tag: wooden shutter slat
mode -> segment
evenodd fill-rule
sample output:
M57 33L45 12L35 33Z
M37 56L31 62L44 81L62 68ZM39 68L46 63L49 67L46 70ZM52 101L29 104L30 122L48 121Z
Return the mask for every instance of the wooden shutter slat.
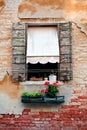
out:
M21 38L23 39L19 39L15 38L13 41L13 47L16 46L25 46L25 39Z
M14 23L12 26L13 30L23 30L21 29L25 30L25 24L21 23Z
M12 72L12 81L15 82L20 82L25 80L25 73L24 72L16 71L14 72Z
M25 30L21 29L23 30L19 30L17 29L18 30L13 30L12 34L13 38L18 38L16 37L21 38L25 38Z
M12 63L14 64L16 63L19 64L17 63L21 64L19 63L23 64L21 63L25 64L25 56L23 55L18 55L20 56L14 55L12 59Z
M60 53L60 57L59 72L59 79L63 81L68 81L72 79L72 53L71 38L72 38L71 35L71 28L72 24L69 22L67 23L59 23L58 26L59 39Z
M13 52L14 55L20 54L18 55L25 55L25 47L16 46L18 47L14 47L12 48Z
M63 54L65 55L61 55L60 63L69 63L67 62L71 63L72 61L71 60L71 56L67 54Z
M24 23L20 24L22 23L15 23L14 25L13 23L12 30L12 53L13 51L12 60L12 80L15 82L24 81L26 77L26 39L25 41L26 35L26 30L25 26L26 27Z

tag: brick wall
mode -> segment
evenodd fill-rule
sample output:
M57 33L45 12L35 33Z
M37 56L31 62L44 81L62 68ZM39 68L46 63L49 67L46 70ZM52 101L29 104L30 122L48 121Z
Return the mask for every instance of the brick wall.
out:
M80 108L77 106L62 106L61 110L60 111L52 112L38 111L40 112L32 112L31 110L27 109L25 109L22 113L22 115L13 115L15 114L9 115L0 115L0 130L87 130L87 108Z

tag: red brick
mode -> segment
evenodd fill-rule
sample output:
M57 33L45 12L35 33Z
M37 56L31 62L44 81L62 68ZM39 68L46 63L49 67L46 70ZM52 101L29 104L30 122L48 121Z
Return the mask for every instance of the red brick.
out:
M78 96L79 99L87 99L87 96Z
M76 127L64 127L60 130L78 130L78 128Z
M28 109L24 109L24 112L23 110L22 115L26 115L30 113L29 112L32 110Z
M59 111L55 112L43 112L45 111L41 112L42 111L38 112L31 112L30 109L28 109L24 110L22 115L18 116L20 115L2 115L0 121L0 129L3 130L22 130L22 127L25 130L37 130L41 129L39 130L45 130L43 129L50 130L48 129L53 130L86 130L87 126L87 109L85 108L79 108L79 106L70 106L70 104L68 108L68 106L63 106ZM83 129L78 129L81 128Z

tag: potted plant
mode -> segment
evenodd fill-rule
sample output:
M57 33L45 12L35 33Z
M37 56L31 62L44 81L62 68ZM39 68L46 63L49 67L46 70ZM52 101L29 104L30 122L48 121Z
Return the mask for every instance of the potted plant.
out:
M26 91L24 91L21 96L21 101L27 103L28 103L29 99L29 93Z
M57 96L57 94L59 91L58 86L60 86L60 83L59 82L55 82L51 84L49 84L51 83L47 81L43 84L45 85L44 88L45 86L47 87L43 89L38 92L26 92L26 91L22 93L21 100L23 103L60 103L64 102L64 96Z
M41 92L31 92L27 94L30 96L28 97L32 97L37 98L42 96Z
M23 92L21 98L22 96L22 102L26 103L33 102L41 102L42 100L42 96L41 92Z
M40 92L31 92L33 93L29 93L29 102L37 103L42 102L42 93Z
M49 83L51 82L45 82L44 84L47 88L46 96L49 97L56 97L56 95L59 91L58 88L59 84L56 82L55 82L52 84Z
M47 88L43 91L44 93L44 102L47 102L52 103L52 102L56 103L60 103L64 102L64 96L57 96L57 94L59 91L58 86L62 85L61 84L60 82L58 83L59 82L55 82L51 84L49 83L51 82L45 82L44 84Z

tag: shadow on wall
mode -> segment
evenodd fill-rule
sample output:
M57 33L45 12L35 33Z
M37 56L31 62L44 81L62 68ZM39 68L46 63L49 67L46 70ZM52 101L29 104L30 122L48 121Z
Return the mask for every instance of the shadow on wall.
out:
M0 93L4 93L8 95L8 96L12 98L16 98L20 97L20 93L22 89L22 86L21 88L20 83L13 83L12 80L12 76L10 75L5 75L2 81L0 81Z

